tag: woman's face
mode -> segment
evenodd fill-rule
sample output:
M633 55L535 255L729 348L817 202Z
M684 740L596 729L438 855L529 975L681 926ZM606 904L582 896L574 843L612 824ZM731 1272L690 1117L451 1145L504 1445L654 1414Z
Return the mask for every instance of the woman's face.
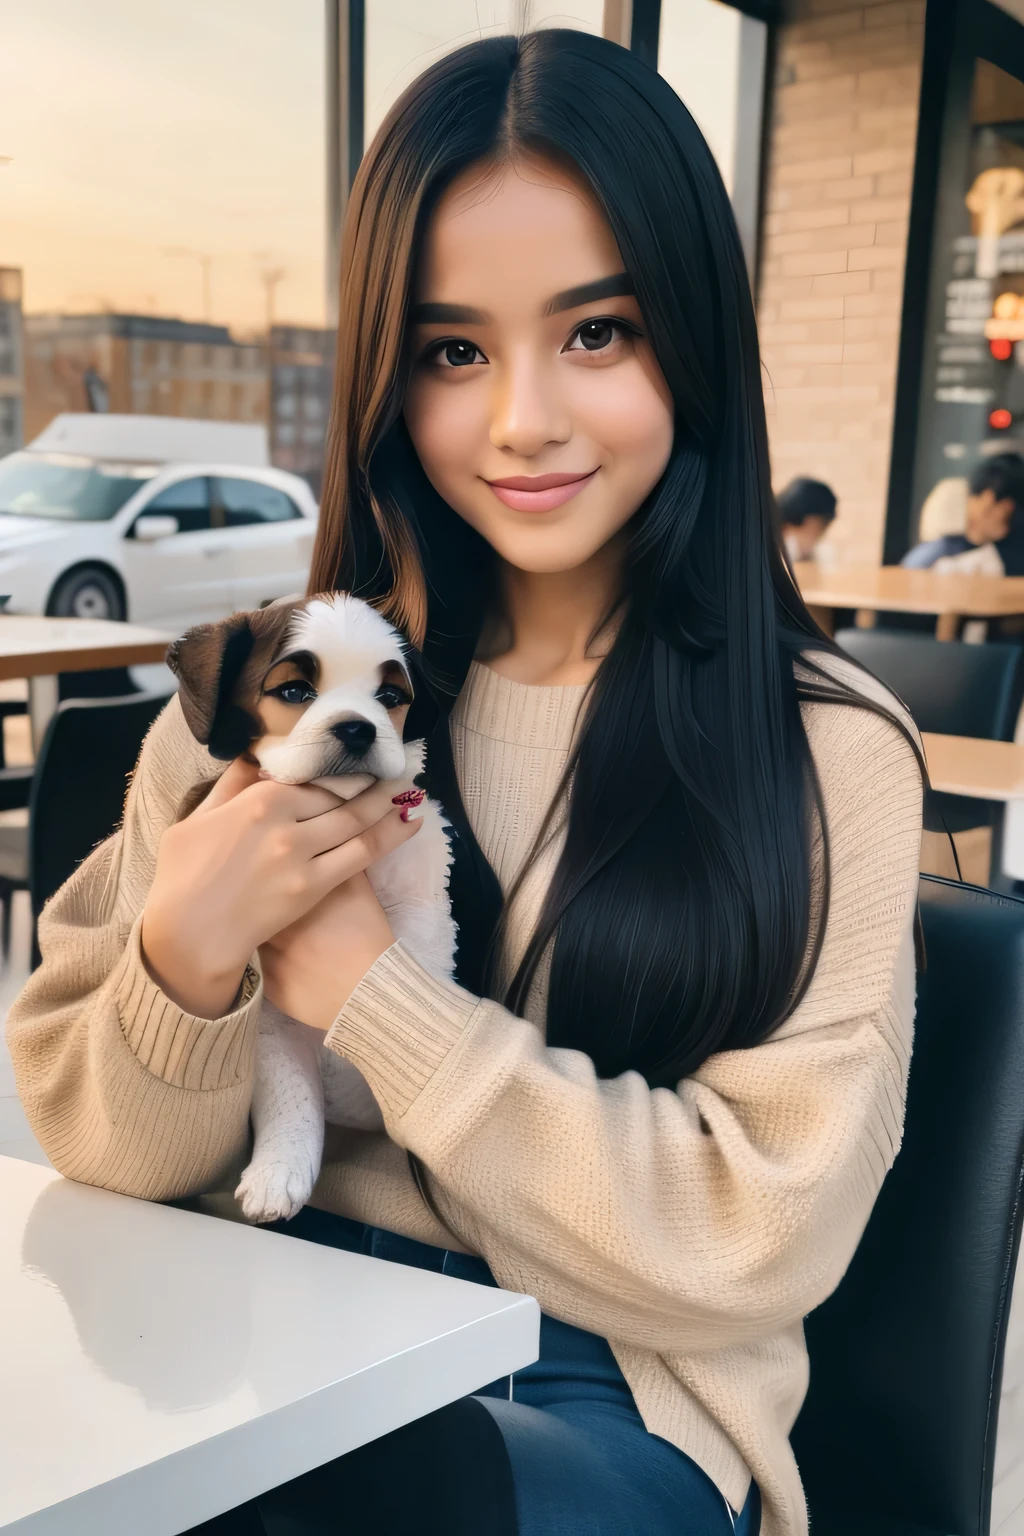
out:
M634 514L666 468L673 440L673 408L670 394L645 335L644 322L613 235L582 182L546 162L532 160L489 172L473 167L447 189L428 230L416 291L412 338L414 363L405 405L406 424L425 471L436 490L510 565L525 571L550 573L575 569L602 549Z

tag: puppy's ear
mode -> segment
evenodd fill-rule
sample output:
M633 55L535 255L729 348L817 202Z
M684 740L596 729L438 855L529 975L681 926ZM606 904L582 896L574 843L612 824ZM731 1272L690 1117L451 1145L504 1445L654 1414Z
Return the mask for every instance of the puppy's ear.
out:
M260 683L282 642L298 603L278 603L253 612L235 614L220 623L195 626L169 648L167 662L179 680L179 696L185 720L196 739L207 746L213 757L229 761L245 753L262 732L256 712Z

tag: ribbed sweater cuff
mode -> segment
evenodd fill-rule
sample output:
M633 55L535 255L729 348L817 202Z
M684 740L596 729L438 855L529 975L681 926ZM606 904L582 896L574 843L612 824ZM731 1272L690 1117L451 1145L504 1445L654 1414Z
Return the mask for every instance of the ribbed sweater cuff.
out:
M253 966L247 967L237 1008L217 1020L205 1020L184 1011L167 998L148 973L141 951L142 916L134 924L126 950L112 977L113 993L124 1037L140 1064L167 1084L184 1089L215 1090L234 1086L249 1076L262 994L261 979Z
M453 983L433 979L397 941L374 963L349 998L325 1038L326 1046L353 1063L366 1079L387 1121L402 1117L457 1042L462 1038L479 1005L479 1000Z

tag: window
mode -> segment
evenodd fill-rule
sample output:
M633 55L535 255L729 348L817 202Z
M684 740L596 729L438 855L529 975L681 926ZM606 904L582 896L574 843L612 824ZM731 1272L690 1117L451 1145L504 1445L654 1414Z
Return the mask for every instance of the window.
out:
M659 71L688 107L713 152L732 204L750 270L753 266L757 240L761 158L761 129L768 29L765 23L716 0L676 0L673 4L662 7L658 63Z
M224 512L226 526L232 527L291 520L301 516L291 499L283 492L264 483L236 478L220 478L217 482L217 502Z
M0 465L0 512L65 521L107 521L141 488L153 471L124 466L99 464L72 455L16 453L5 458Z
M0 268L23 269L27 296L24 430L31 441L58 412L84 412L83 367L91 366L108 387L112 413L140 410L130 382L142 374L151 387L144 408L156 414L229 417L237 403L231 395L205 399L187 386L197 367L260 372L259 388L246 394L244 420L268 421L268 388L265 330L271 321L314 328L325 323L324 5L316 0L88 0L34 0L2 11L3 163ZM143 354L131 370L128 346L139 337Z
M390 106L413 79L444 54L475 38L515 32L520 22L522 7L516 0L445 0L428 6L421 0L370 0L366 7L365 76L365 141L368 145ZM529 25L534 28L549 26L582 29L599 35L602 29L603 0L535 0L529 8Z
M209 491L207 477L198 477L177 482L158 493L144 509L144 513L170 515L177 518L180 532L197 532L209 529L211 524Z
M971 74L950 133L945 137L928 299L929 315L925 333L908 542L914 542L921 509L935 487L967 477L979 458L996 452L1024 452L1024 204L1024 82L984 57L959 63L962 71L970 61Z

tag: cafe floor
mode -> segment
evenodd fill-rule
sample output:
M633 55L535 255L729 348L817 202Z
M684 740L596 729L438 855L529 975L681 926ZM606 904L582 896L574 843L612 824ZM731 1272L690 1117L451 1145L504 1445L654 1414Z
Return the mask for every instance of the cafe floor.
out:
M2 1027L8 1008L28 977L30 964L31 916L27 892L20 892L14 898L11 957L0 973L0 1154L46 1165L48 1160L33 1136L23 1109L16 1094L13 1070Z

